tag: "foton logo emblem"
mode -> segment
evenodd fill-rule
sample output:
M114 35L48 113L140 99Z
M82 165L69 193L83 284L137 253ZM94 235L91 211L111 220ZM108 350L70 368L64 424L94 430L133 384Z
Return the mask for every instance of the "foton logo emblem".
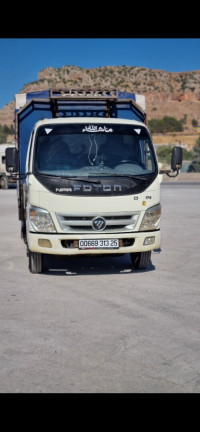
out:
M92 222L92 226L94 230L100 231L104 230L106 226L106 222L104 218L102 217L95 217Z

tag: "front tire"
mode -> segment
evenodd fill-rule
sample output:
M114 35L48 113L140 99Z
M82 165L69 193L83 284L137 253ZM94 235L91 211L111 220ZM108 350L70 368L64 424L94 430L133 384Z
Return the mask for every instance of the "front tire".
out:
M3 175L0 179L0 185L1 189L8 189L8 181L6 177L4 176Z
M148 266L150 262L151 255L151 251L147 251L145 252L141 252L131 253L131 260L134 268L137 269L146 269Z
M33 252L29 251L29 255L28 253L29 259L29 269L31 273L36 273L34 274L42 273L43 269L43 255L41 253Z

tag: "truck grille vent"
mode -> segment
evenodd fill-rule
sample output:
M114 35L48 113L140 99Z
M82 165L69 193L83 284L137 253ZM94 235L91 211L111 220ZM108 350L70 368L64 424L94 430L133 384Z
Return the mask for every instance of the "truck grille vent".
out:
M114 213L114 214L108 213L110 214L80 214L82 215L76 214L65 214L61 213L57 214L58 221L62 231L69 232L78 233L85 232L90 233L99 232L94 230L92 226L93 219L96 217L103 217L106 223L106 227L103 231L99 231L105 233L124 232L129 232L133 230L137 222L140 213L132 213L122 212L118 214Z

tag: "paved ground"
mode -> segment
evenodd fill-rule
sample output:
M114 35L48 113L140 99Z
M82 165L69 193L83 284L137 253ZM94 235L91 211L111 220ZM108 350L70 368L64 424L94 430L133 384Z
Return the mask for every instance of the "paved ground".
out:
M73 258L69 260L56 260L49 271L41 275L29 274L25 247L20 237L20 227L17 217L16 190L0 191L0 373L0 393L187 393L200 393L200 313L200 184L189 183L182 185L166 183L162 185L162 252L152 254L152 261L147 271L132 271L129 255L119 258Z

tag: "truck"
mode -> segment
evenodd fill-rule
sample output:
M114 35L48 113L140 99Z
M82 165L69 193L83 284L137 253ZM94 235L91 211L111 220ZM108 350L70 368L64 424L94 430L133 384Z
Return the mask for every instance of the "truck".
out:
M11 147L11 145L7 143L3 144L0 144L0 188L3 189L7 189L12 186L16 187L16 179L9 175L9 174L6 170L6 159L5 152L6 154L6 149Z
M106 256L130 254L130 261L133 269L148 269L152 250L160 250L161 240L160 220L161 216L160 189L163 172L159 170L157 156L147 124L145 105L145 96L116 90L88 89L49 89L41 91L17 94L15 98L15 118L16 140L15 148L6 150L6 166L11 175L17 177L18 216L21 223L21 236L26 245L30 273L41 273L47 270L45 256L49 255L69 257L83 255L90 257L96 255ZM182 149L178 146L172 149L171 168L166 174L170 176L177 176L182 165Z

